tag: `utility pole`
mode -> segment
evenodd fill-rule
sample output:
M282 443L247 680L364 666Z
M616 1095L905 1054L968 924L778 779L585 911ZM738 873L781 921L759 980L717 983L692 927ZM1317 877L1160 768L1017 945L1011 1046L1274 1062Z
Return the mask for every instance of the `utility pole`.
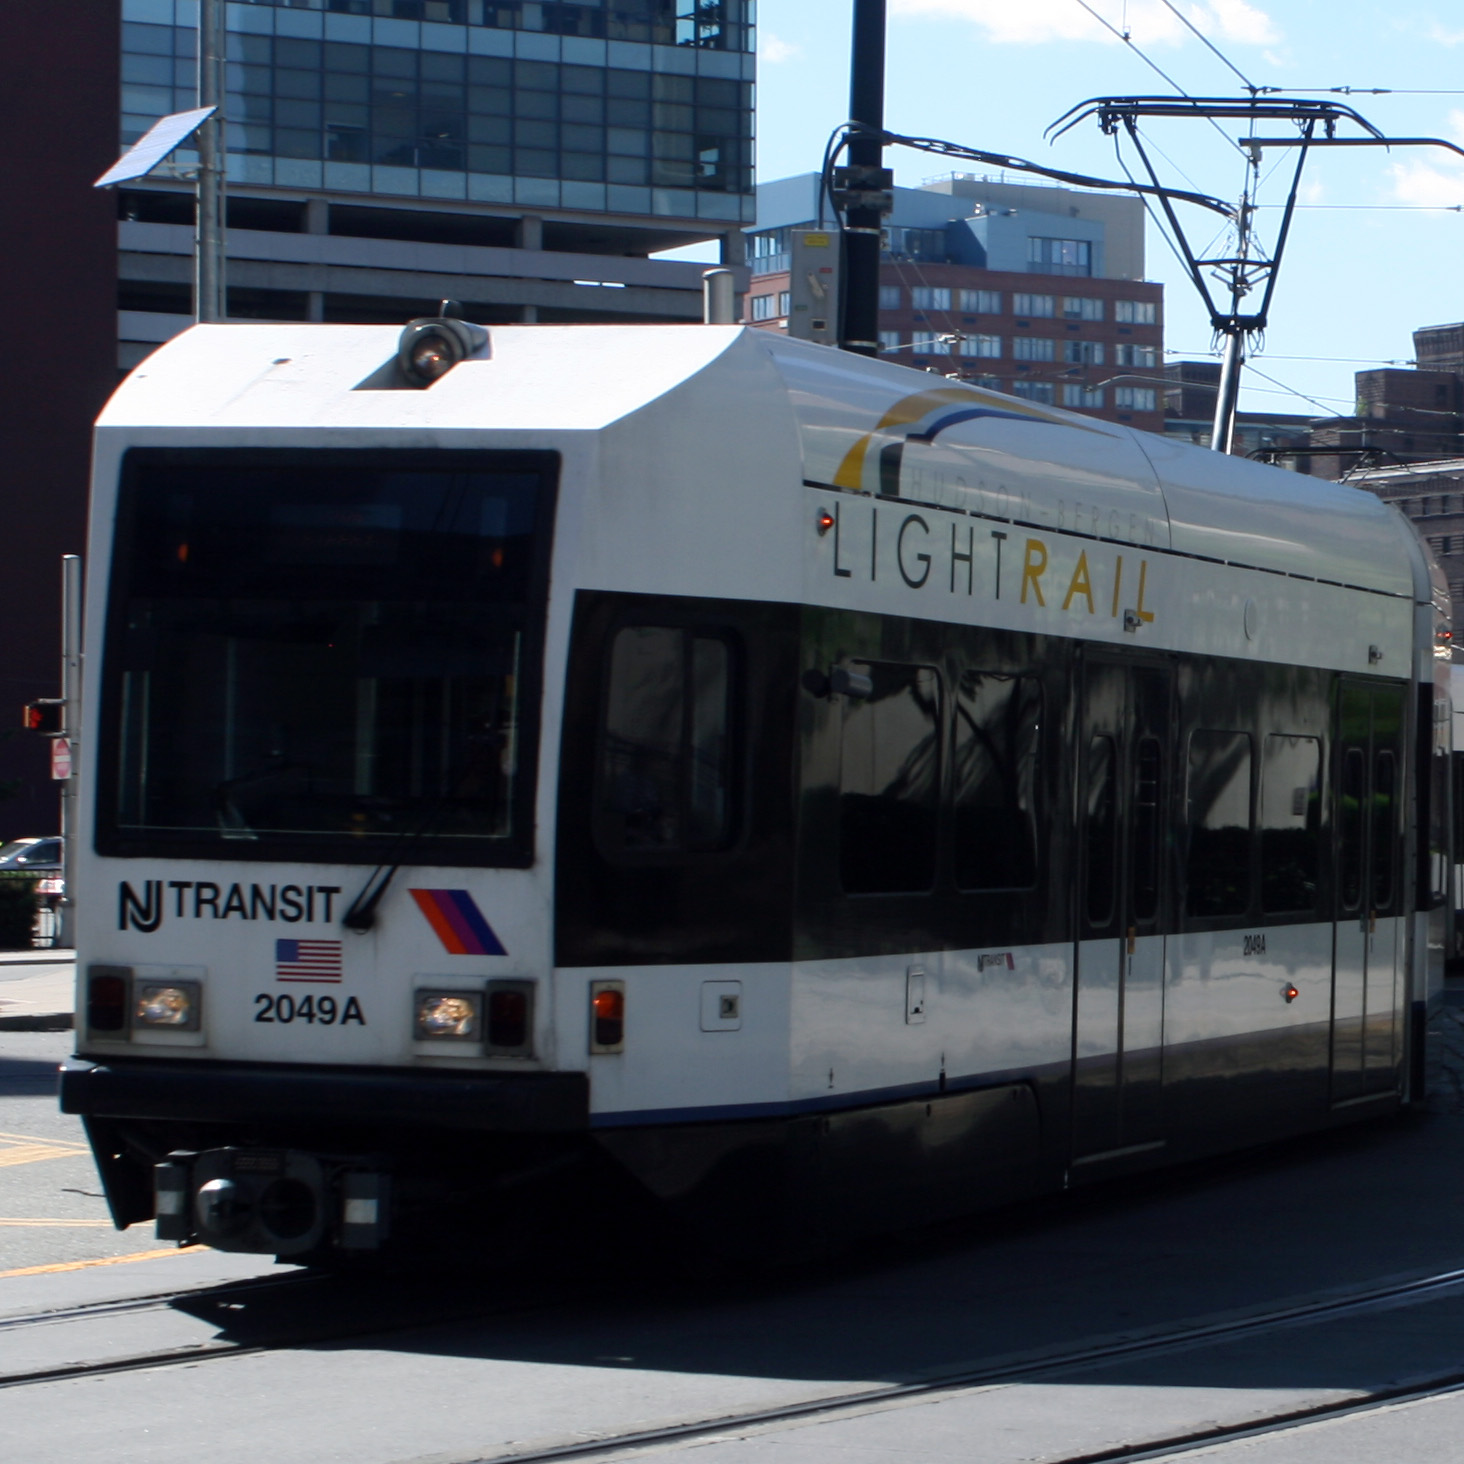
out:
M63 889L59 905L55 944L66 949L75 949L75 884L78 775L81 741L82 559L74 554L62 558L62 732L69 746L68 775L59 783Z
M844 288L840 344L843 349L874 358L878 353L878 293L883 217L890 184L883 168L883 145L877 136L855 134L848 145L849 167L837 171L836 189L847 201L844 230ZM879 133L883 131L886 16L886 0L854 0L849 119Z
M227 317L225 270L225 176L226 142L224 107L226 92L226 0L200 0L198 36L198 107L214 106L217 110L198 129L199 164L198 168L195 241L195 317L198 322L222 321Z

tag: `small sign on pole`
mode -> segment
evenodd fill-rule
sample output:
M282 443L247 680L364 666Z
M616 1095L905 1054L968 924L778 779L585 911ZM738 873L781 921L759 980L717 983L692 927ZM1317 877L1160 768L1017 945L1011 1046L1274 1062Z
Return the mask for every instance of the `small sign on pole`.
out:
M51 776L53 780L60 781L69 780L72 776L72 757L70 739L65 737L56 737L51 740Z

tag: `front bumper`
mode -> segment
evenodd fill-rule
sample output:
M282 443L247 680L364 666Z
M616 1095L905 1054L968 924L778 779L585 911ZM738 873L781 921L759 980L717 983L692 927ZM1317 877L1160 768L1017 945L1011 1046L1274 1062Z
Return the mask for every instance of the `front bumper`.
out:
M589 1087L586 1073L480 1073L320 1067L241 1065L126 1058L95 1061L73 1058L61 1065L60 1096L62 1111L91 1118L164 1120L222 1124L262 1120L308 1120L312 1125L407 1126L424 1133L437 1129L514 1134L575 1133L589 1127Z

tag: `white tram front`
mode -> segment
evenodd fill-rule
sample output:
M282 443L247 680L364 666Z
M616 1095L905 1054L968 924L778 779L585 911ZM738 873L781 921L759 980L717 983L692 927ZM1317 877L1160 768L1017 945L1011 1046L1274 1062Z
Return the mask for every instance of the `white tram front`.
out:
M1426 557L1404 520L1373 497L886 364L735 327L503 327L425 389L407 384L388 328L231 325L191 329L134 371L99 421L90 547L78 877L78 1055L63 1072L63 1106L84 1116L118 1225L157 1217L159 1236L310 1260L495 1220L543 1191L601 1198L616 1184L707 1225L750 1214L793 1233L921 1218L1393 1110L1417 1089L1423 1015L1441 980L1429 958L1427 824L1436 630Z

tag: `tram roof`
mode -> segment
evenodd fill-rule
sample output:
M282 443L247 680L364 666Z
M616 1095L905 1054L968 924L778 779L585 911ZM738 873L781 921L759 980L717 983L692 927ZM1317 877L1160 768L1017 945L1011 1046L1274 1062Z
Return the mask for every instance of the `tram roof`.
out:
M98 420L101 430L179 431L196 446L199 433L303 429L352 434L419 430L433 435L458 431L593 432L609 428L710 372L723 373L712 398L758 422L783 404L797 422L803 447L802 481L823 482L855 492L879 492L876 463L892 443L911 450L911 463L939 458L951 480L1002 481L1025 507L995 513L1046 528L1073 529L1208 559L1411 597L1419 592L1422 556L1410 525L1372 493L1221 455L1111 423L749 328L676 325L494 326L487 356L464 361L428 390L383 389L401 332L394 326L233 323L193 327L149 356L120 387ZM946 506L991 513L990 506L952 491Z

